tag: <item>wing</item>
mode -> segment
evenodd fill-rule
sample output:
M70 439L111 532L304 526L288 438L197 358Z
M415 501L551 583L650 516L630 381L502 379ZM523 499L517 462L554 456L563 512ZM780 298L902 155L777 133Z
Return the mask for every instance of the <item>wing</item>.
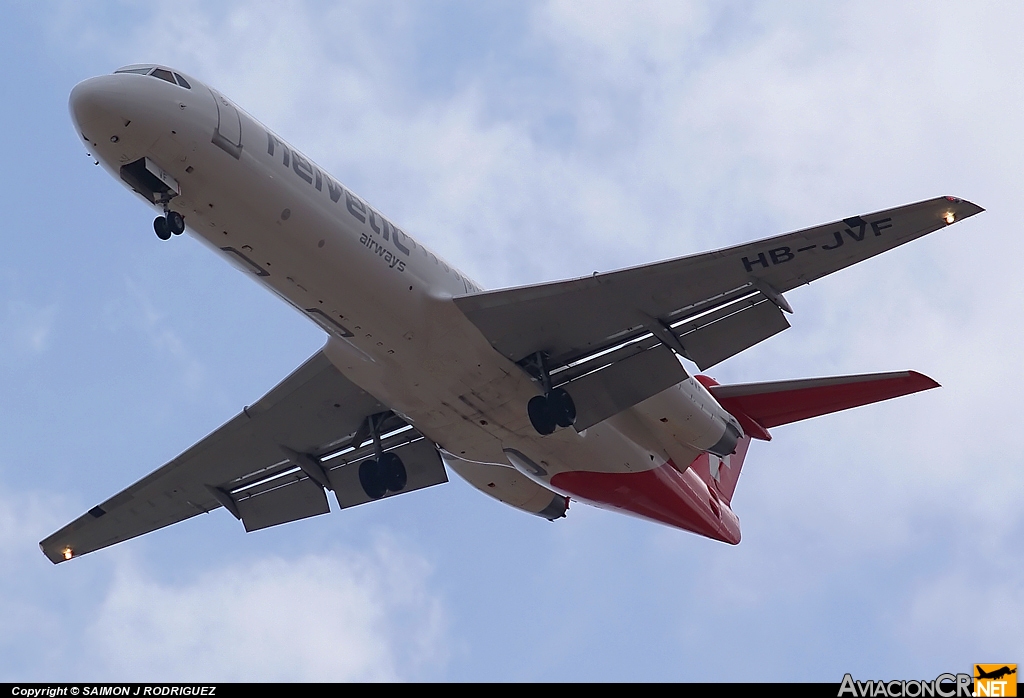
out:
M401 457L409 478L401 493L448 481L436 447L380 402L350 382L319 352L253 405L169 463L91 510L39 543L45 555L55 563L129 539L223 506L242 522L247 532L329 512L325 488L333 490L341 509L372 500L360 485L356 463L375 452L372 442L368 443L370 418L375 420L382 448Z
M973 203L952 197L940 197L729 248L588 277L458 297L454 301L498 351L538 376L538 357L542 357L554 383L589 394L594 392L593 373L628 359L635 365L629 373L658 374L666 347L690 359L703 370L789 327L782 310L792 312L782 293L983 211ZM652 391L679 374L661 380L647 380Z

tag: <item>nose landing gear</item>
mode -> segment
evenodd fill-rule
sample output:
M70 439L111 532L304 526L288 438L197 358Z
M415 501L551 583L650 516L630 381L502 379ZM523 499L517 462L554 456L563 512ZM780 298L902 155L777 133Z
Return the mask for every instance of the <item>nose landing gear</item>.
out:
M184 217L176 211L170 210L166 210L165 215L157 217L154 221L154 229L158 237L162 240L168 240L173 235L179 235L183 233L185 229Z
M154 219L154 229L159 239L164 240L168 240L172 235L167 225L166 217L160 216Z

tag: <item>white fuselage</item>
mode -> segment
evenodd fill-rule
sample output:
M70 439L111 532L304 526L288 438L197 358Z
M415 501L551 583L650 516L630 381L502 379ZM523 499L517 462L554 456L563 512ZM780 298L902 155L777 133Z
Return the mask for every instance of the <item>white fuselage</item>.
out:
M323 351L345 376L401 415L453 457L509 468L508 449L527 455L533 464L523 472L545 488L561 491L551 478L561 472L640 473L672 463L678 464L680 496L713 529L732 526L708 507L707 486L686 466L721 436L721 425L710 416L716 401L692 379L581 433L565 428L540 437L527 418L526 403L541 390L525 371L496 351L450 299L480 290L478 285L404 232L288 143L200 82L188 76L191 90L146 75L116 74L84 81L72 96L73 117L92 154L119 180L122 166L147 156L181 187L168 206L183 215L190 231L323 328L330 337ZM654 416L672 410L670 429ZM228 146L217 144L216 131Z

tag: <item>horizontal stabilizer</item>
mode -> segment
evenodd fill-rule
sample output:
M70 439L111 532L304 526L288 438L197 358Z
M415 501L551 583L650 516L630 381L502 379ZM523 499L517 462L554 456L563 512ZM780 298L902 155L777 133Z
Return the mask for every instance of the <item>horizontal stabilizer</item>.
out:
M721 405L738 419L751 436L765 440L770 438L766 430L778 426L938 387L939 383L915 371L896 372L732 385L707 385L713 381L701 380ZM748 428L748 419L756 423Z

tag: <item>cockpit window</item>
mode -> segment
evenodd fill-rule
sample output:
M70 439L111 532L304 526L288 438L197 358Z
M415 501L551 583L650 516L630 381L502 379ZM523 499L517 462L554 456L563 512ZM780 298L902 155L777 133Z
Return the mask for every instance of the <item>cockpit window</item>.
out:
M160 68L157 68L152 71L151 75L158 78L162 79L175 85L175 81L173 77L171 72Z
M184 77L177 73L173 73L168 70L150 65L151 66L130 65L114 71L115 74L130 74L149 75L166 81L172 84L176 84L186 89L191 89L191 85Z

